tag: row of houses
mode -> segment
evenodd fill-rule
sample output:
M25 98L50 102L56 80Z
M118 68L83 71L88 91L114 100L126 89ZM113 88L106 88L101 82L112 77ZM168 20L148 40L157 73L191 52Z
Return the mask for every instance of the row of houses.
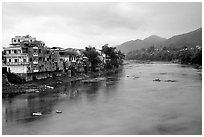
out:
M69 48L65 49L58 47L53 47L51 48L46 46L44 42L36 40L36 38L28 35L24 36L15 36L15 37L11 39L11 43L8 47L4 47L3 54L2 59L3 57L3 61L2 65L3 69L2 73L14 73L20 76L26 81L28 81L36 79L41 79L49 77L51 77L54 75L60 75L69 72L74 69L78 72L81 72L88 71L91 66L90 61L89 63L88 58L83 55L83 49L75 49ZM101 57L102 62L105 62L105 55L99 51L98 51Z

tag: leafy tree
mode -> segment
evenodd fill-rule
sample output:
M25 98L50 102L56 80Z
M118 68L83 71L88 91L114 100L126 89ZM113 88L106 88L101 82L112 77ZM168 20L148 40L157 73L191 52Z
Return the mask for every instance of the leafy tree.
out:
M150 53L154 51L155 49L154 44L152 47L151 45L148 49L147 47L147 52Z
M99 53L96 51L95 47L88 46L90 47L85 47L85 51L83 52L86 57L87 57L91 64L91 69L92 71L96 71L96 69L97 65L101 63L101 61L99 57Z
M154 50L156 49L152 46L146 49L147 50L142 49L129 52L126 56L126 59L131 60L135 59L136 60L144 60L161 61L167 61L178 60L182 63L187 64L193 64L202 65L202 49L192 48L187 48L186 44L183 48L169 47L163 47L162 50Z
M120 64L122 64L122 60L126 57L125 56L121 51L118 51L118 52L114 50L117 48L113 47L108 47L108 44L104 44L106 45L102 46L102 50L101 51L105 54L107 59L110 59L106 62L105 67L106 69L110 69L114 67L119 67Z

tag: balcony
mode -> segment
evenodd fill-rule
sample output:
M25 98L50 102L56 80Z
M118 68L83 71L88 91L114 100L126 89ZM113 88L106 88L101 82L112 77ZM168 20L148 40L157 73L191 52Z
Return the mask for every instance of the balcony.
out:
M33 61L33 64L38 64L38 61Z
M36 69L34 70L32 71L34 72L38 72L40 71Z
M27 57L28 56L27 53L19 53L21 54L17 53L15 54L13 53L11 54L7 54L3 56L6 57Z
M33 56L38 56L38 53L33 53Z
M21 65L28 65L30 63L28 62L7 62L6 65L14 66Z
M38 49L38 47L33 47L33 49Z

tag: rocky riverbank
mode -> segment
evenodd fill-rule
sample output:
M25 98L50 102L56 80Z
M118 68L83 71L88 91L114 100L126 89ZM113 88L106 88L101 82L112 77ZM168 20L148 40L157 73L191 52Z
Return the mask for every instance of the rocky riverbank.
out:
M20 84L13 84L9 82L5 76L2 77L3 80L2 85L2 91L3 97L11 97L19 94L32 93L44 93L49 92L56 87L66 83L71 83L75 82L80 81L84 83L88 83L97 82L103 79L104 76L109 74L110 73L118 73L116 72L122 69L120 67L119 69L115 69L106 71L92 72L85 74L77 74L74 76L70 77L66 74L61 76L58 76L50 78L39 80L31 81Z

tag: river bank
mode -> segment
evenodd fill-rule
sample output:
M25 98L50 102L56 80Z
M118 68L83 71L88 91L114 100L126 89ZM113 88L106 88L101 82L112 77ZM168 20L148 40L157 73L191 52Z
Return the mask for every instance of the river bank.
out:
M191 66L196 69L201 69L202 71L202 65L197 64L183 63L177 60L169 61L158 61L144 60L126 60L126 61L134 63L143 64L153 64L153 62L161 62L167 64L172 64L170 63L176 64L180 64L188 66Z
M109 74L110 73L115 73L121 69L122 69L121 66L120 68L116 68L111 70L100 71L96 72L90 72L86 74L81 73L75 74L76 75L71 77L67 74L65 74L61 76L57 76L50 78L38 80L28 81L30 82L25 82L21 84L13 84L7 81L2 83L2 96L5 97L10 97L15 96L20 94L33 93L46 93L52 91L49 89L54 89L54 88L64 84L67 83L73 83L78 81L87 83L96 82L103 79L100 77L104 77L104 76ZM5 81L5 77L2 77L3 81Z
M27 82L20 84L12 84L8 82L4 82L2 82L7 84L2 84L2 96L5 97L10 97L15 96L20 94L33 93L46 93L55 88L56 87L57 87L66 83L73 83L79 81L85 83L90 83L97 82L103 79L103 77L109 74L110 73L115 73L121 69L122 69L122 65L121 67L110 70L107 70L95 72L90 72L86 74L82 73L80 74L78 73L74 74L76 75L71 77L67 74L65 74L61 76L57 76L50 78L43 79L39 80L35 80ZM128 60L128 61L123 63L123 65L127 65L132 63L141 64L154 64L155 62L156 61L142 60ZM185 66L190 66L196 69L199 74L202 75L202 66L186 64L181 64ZM160 62L162 63L169 64L173 63L174 64L180 64L182 63L164 61L166 62ZM3 81L4 81L5 78L3 76Z
M202 76L196 71L199 71L191 66L171 63L153 62L150 64L142 64L131 62L123 62L127 64L123 66L122 70L117 73L112 72L105 74L92 76L86 80L71 83L66 81L71 80L65 78L65 83L57 82L58 77L51 81L52 85L45 81L39 81L31 82L31 84L48 86L46 90L38 93L32 93L22 94L12 97L7 97L2 99L2 134L7 135L80 135L94 134L95 135L159 135L183 135L202 134ZM33 112L38 112L43 115L37 116L33 116ZM90 81L92 80L97 80L100 82ZM49 88L53 85L54 89ZM83 83L85 82L93 82L91 83ZM59 111L63 113L56 113Z

